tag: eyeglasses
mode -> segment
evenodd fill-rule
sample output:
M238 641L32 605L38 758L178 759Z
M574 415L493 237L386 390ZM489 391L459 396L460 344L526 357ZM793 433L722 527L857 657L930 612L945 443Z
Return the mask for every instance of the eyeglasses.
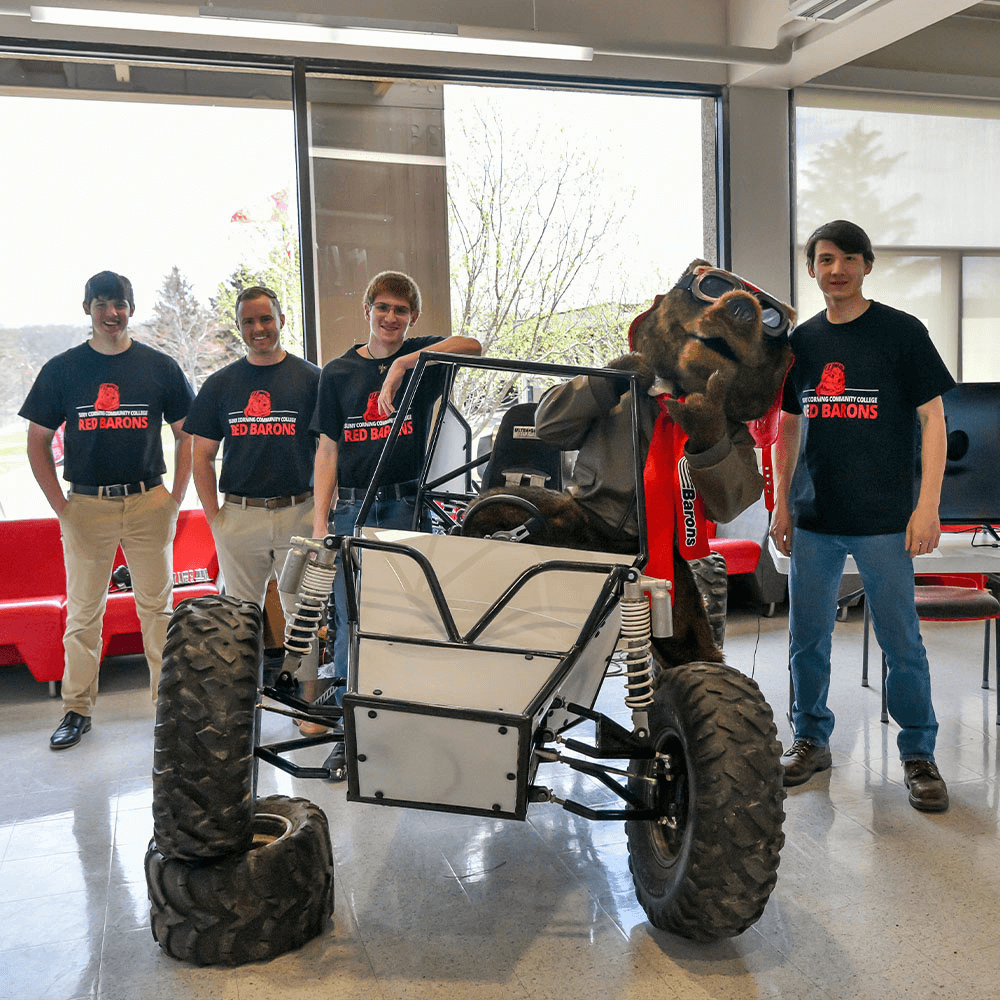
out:
M719 269L709 269L698 273L689 274L680 279L675 287L689 291L693 297L701 301L715 302L728 292L736 290L748 291L757 299L761 307L761 317L764 335L770 338L786 338L791 322L791 318L786 306L762 290L735 274Z
M391 313L400 318L404 319L410 316L412 311L408 305L391 305L382 301L377 301L371 306L372 310L381 316L387 316Z

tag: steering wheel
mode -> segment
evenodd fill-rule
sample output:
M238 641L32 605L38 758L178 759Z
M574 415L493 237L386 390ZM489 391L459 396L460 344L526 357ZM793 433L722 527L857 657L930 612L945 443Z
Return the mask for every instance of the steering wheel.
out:
M472 516L492 506L505 505L517 507L525 511L528 516L521 524L511 529L496 531L483 537L498 540L517 542L523 541L530 536L546 529L547 523L539 508L532 502L520 496L500 493L480 497L473 501L466 510L460 530L462 536L471 536L466 529Z

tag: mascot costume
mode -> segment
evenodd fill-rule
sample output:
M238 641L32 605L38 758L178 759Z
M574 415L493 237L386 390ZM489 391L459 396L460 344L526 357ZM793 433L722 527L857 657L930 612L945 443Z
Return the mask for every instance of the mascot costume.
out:
M710 552L705 521L728 522L759 499L769 479L769 448L765 448L764 475L759 471L754 446L773 442L782 383L793 358L787 339L794 311L744 279L696 259L673 288L633 321L629 331L629 353L609 363L608 368L637 374L640 449L645 456L644 483L649 560L644 573L672 581L674 635L653 642L662 666L702 661L722 662L721 639L724 617L711 625L699 584L717 573L721 557ZM534 503L545 521L529 540L538 544L616 552L639 552L631 413L632 379L580 376L545 393L535 413L535 431L541 440L566 451L579 450L570 487L563 493L532 486L502 487L488 491L469 506L461 533L484 536L520 525L525 519L523 506L498 499L505 494ZM725 562L721 564L721 585L725 593Z

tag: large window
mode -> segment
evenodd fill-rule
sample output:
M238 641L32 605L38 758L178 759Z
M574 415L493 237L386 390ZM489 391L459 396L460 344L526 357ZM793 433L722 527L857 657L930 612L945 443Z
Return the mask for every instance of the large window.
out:
M180 363L196 389L206 375L242 352L231 311L236 287L258 276L279 291L288 321L287 342L301 351L301 318L293 128L288 77L155 68L51 62L48 78L62 78L63 88L17 88L26 95L0 94L0 117L19 148L4 159L5 197L1 213L6 250L4 268L5 309L0 323L0 515L7 519L49 516L50 511L26 464L26 422L15 416L40 366L55 354L88 339L90 326L81 306L86 278L105 268L127 275L133 283L137 308L129 326L135 338L165 350ZM237 101L225 94L233 89L255 94L271 89L275 97ZM172 464L173 436L164 428L164 457ZM195 490L189 489L186 505L198 505ZM25 83L42 74L25 72Z
M326 361L366 336L360 298L369 276L386 267L406 270L417 279L424 296L421 331L477 337L489 355L600 366L627 351L626 332L631 318L671 285L694 257L717 258L715 225L705 226L704 195L714 206L715 175L705 176L704 163L714 163L714 99L384 80L362 80L316 74L308 79L321 354ZM485 386L473 375L457 396L475 434L487 425L510 393L503 380Z
M796 92L796 202L798 257L796 263L797 306L803 318L823 308L822 298L807 273L800 249L811 231L822 222L838 218L852 219L867 230L875 246L876 265L864 284L868 295L916 315L924 322L952 374L961 381L993 381L1000 377L1000 311L995 301L996 278L1000 276L1000 200L991 197L993 166L1000 156L1000 106L808 91Z
M305 338L323 363L367 336L361 298L370 277L382 269L413 273L425 293L418 333L475 335L493 355L599 365L627 351L627 324L697 256L717 261L716 97L491 86L299 71L90 59L78 61L0 57L0 113L9 134L21 137L18 153L4 161L9 196L0 212L9 253L5 267L6 309L0 321L0 517L45 517L50 512L26 465L26 423L15 415L42 363L89 336L81 302L85 278L105 267L129 275L137 294L132 333L177 358L196 389L205 376L243 352L231 319L237 288L260 280L279 291L288 321L284 343L300 352ZM492 421L510 393L501 386L468 388L465 414L477 432ZM303 339L302 283L315 304L316 328ZM309 208L311 246L299 248L299 196ZM293 107L293 89L306 99Z

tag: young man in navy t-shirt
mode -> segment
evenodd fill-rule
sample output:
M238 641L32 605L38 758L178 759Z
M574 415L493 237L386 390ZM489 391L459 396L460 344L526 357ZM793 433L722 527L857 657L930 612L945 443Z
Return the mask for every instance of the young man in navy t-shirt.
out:
M64 718L49 740L53 750L74 747L91 727L91 715L97 696L104 613L112 567L119 543L128 562L149 671L152 696L156 701L163 647L172 608L172 549L178 511L191 474L191 440L182 427L192 396L191 387L173 358L131 339L127 326L135 308L131 282L122 275L104 270L86 282L83 307L91 322L90 340L53 358L42 367L19 413L29 421L27 452L33 474L60 522L67 576L67 618L64 637L65 662L62 690ZM162 421L169 423L175 439L175 471L171 492L163 485L164 463L161 440ZM70 484L65 496L57 476L52 450L54 433L65 422L63 478Z
M930 675L914 600L913 556L933 551L941 537L938 510L947 449L942 394L955 385L922 323L914 317L864 297L861 287L875 260L870 240L859 226L841 219L818 228L805 244L809 270L824 295L826 309L798 327L790 337L796 360L786 382L776 462L776 500L771 535L778 549L790 557L790 661L795 693L793 710L794 742L783 756L785 786L799 785L832 764L829 741L835 718L827 705L837 593L847 554L853 555L863 582L876 637L886 656L888 709L900 727L897 742L911 805L922 811L942 811L948 808L948 791L934 761L937 724L931 701ZM919 425L921 480L919 496L913 497Z
M407 338L421 311L421 294L416 282L405 273L385 271L373 277L364 295L364 315L369 328L367 342L355 345L323 368L313 427L319 434L314 473L315 505L313 536L324 537L331 528L338 534L351 534L365 493L370 484L395 414L395 402L404 392L410 374L422 351L480 355L480 341L463 336ZM442 392L444 369L428 370L413 399L381 491L369 513L369 523L382 527L410 529L413 517L416 480L422 469L432 408ZM339 564L335 582L336 630L334 661L319 668L328 677L346 677L348 641L346 594ZM337 743L327 762L333 775L343 775L343 743Z

